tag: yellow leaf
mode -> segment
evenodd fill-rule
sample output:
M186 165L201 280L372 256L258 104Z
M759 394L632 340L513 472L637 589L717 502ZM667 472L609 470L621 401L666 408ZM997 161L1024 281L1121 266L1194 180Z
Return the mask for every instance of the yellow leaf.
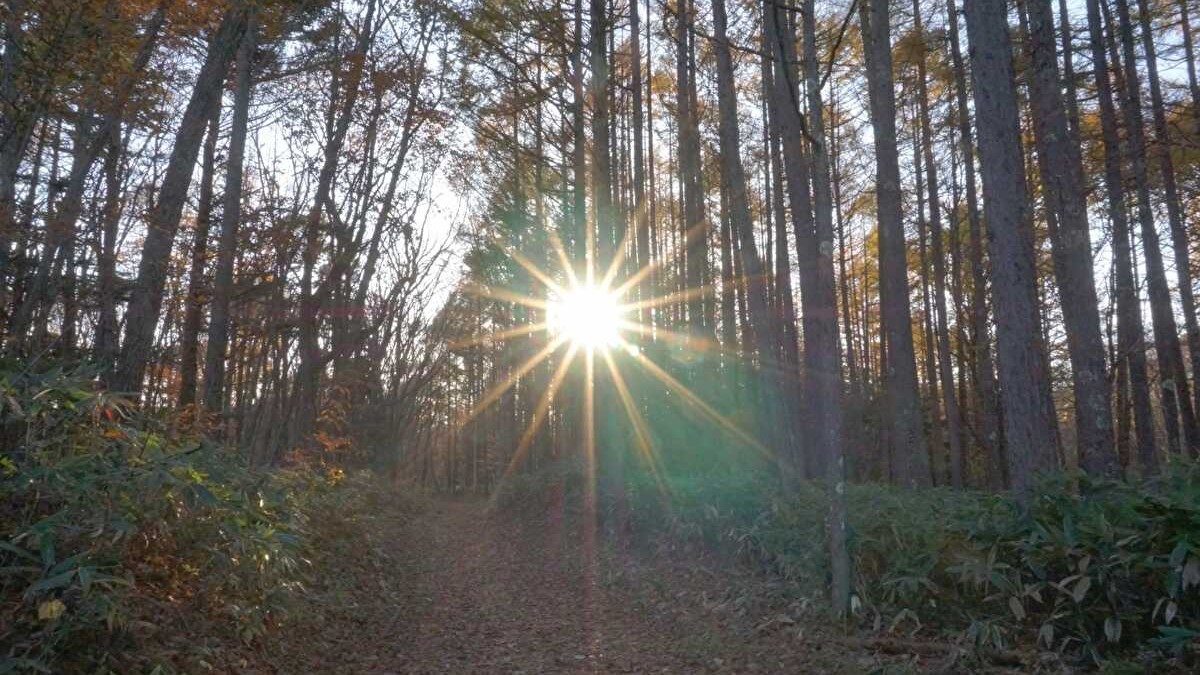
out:
M63 602L58 599L52 599L41 603L38 608L38 619L42 621L53 621L57 619L64 613L66 608Z

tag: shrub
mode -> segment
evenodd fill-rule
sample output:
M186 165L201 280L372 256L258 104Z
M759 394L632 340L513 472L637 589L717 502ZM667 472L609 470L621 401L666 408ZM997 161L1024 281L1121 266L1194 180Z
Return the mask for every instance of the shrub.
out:
M1193 649L1200 634L1200 465L1179 461L1152 483L1098 482L1074 475L1043 482L1029 511L1023 515L1007 496L942 488L916 491L875 484L850 485L847 494L856 615L875 630L933 630L953 632L980 648L1001 649L1016 645L1036 645L1075 660L1097 663L1107 656L1148 650L1173 655ZM645 534L668 532L730 551L809 592L827 587L826 524L828 497L822 485L806 483L784 493L773 478L755 473L674 474L655 481L643 471L631 471L625 485L631 530ZM549 473L523 477L512 493L535 494ZM561 484L581 484L579 478L561 478L571 467L552 469Z
M186 650L187 635L210 631L233 642L253 640L285 618L290 599L304 581L306 514L337 497L340 474L300 470L268 473L251 469L239 455L198 434L175 426L170 418L144 415L124 399L95 389L87 371L30 373L0 369L0 426L6 445L0 471L0 671L138 671L156 661L170 669L172 656L158 658L143 647L179 641L165 652Z

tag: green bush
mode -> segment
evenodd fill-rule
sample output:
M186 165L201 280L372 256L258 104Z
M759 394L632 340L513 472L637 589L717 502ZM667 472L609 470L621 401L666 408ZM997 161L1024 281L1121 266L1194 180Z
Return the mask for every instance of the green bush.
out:
M155 664L171 670L172 655L159 660L145 647L200 633L196 622L233 642L253 640L285 618L289 604L304 579L307 514L341 497L335 486L341 475L310 471L265 472L253 470L236 454L195 433L174 427L174 420L141 414L128 401L96 389L87 371L31 373L0 369L0 428L6 451L0 458L0 671L78 672L148 670ZM188 648L174 643L165 653Z

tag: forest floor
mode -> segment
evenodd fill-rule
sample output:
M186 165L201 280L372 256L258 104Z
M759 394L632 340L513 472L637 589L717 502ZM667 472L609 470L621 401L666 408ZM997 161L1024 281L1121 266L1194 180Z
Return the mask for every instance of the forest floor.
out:
M808 604L773 592L762 576L730 570L727 564L716 574L707 556L678 551L668 554L616 552L553 516L523 520L491 514L485 502L435 500L414 515L379 513L371 520L366 551L353 547L329 556L323 580L298 626L292 626L266 660L277 672L369 673L852 673L962 672L965 665L943 655L887 654L876 645L858 642L831 629Z

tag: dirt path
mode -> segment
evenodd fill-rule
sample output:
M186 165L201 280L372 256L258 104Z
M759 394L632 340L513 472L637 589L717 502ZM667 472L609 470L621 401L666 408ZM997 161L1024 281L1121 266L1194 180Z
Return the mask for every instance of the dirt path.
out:
M859 672L875 670L876 664L803 643L802 633L786 622L746 636L720 617L730 615L729 598L707 597L712 579L703 569L648 569L597 552L587 536L552 518L528 523L490 516L482 502L436 501L413 519L381 517L371 533L369 550L339 553L347 571L322 591L321 609L288 636L286 652L273 660L283 672L360 673L546 673Z

